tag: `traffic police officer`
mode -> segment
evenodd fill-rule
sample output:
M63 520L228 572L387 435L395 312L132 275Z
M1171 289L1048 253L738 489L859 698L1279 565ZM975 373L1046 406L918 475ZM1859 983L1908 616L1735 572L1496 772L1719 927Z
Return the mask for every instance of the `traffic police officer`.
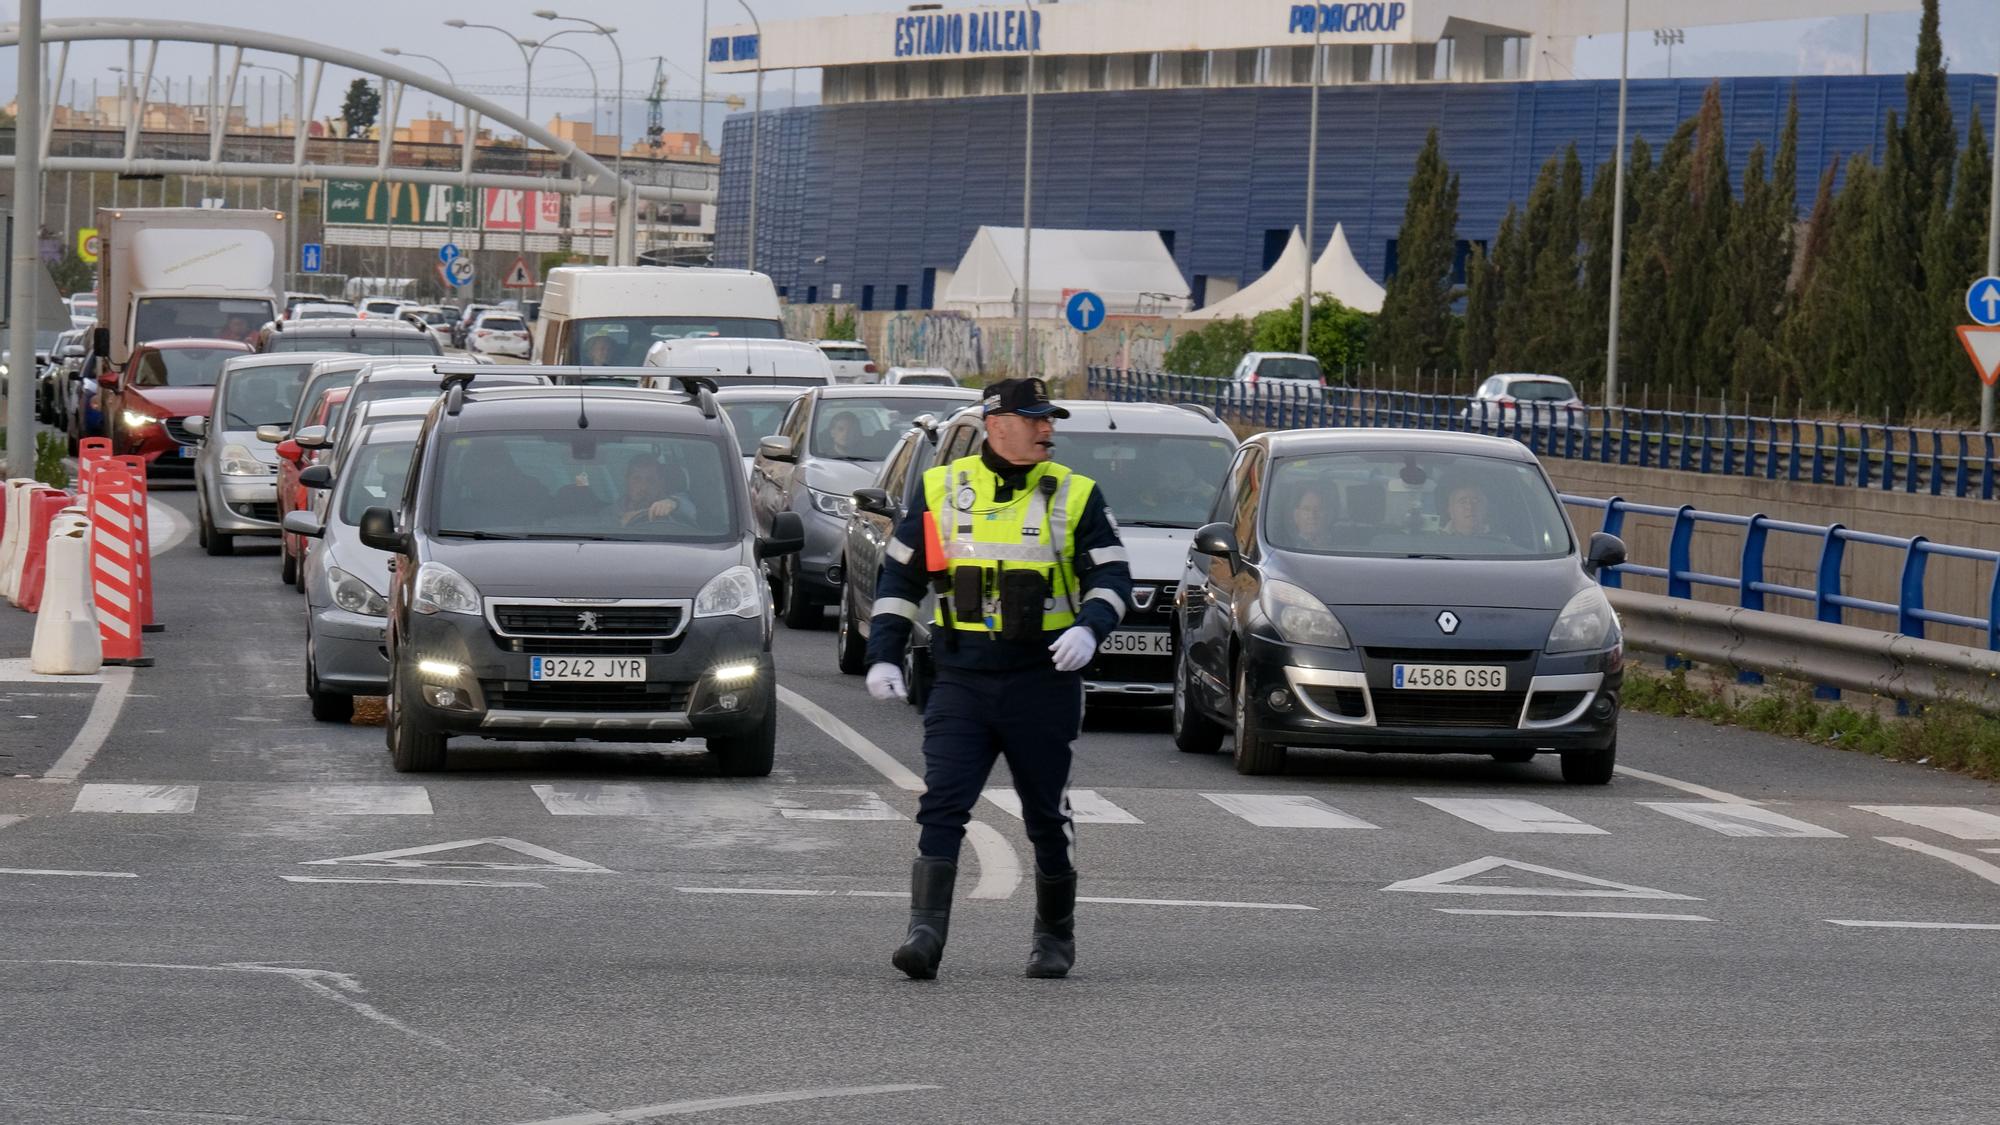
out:
M936 674L924 715L926 789L919 804L919 855L913 864L909 929L892 962L913 979L934 979L944 948L963 832L998 754L1006 756L1036 859L1036 913L1027 976L1063 977L1074 963L1074 837L1067 794L1073 740L1079 732L1084 705L1080 673L1124 615L1132 582L1114 518L1092 480L1052 461L1054 421L1069 414L1048 400L1043 379L1017 378L990 386L981 402L988 436L980 451L926 472L924 504L903 517L882 565L871 617L867 685L877 700L905 697L902 656L927 589L939 595L930 646Z

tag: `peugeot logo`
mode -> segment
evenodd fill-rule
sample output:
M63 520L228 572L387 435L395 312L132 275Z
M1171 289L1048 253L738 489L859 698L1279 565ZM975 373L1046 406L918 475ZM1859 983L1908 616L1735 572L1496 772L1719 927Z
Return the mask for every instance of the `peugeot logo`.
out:
M1440 613L1436 618L1436 622L1441 631L1447 635L1451 635L1455 633L1460 624L1460 620L1456 614L1451 611L1447 610Z
M591 611L585 611L578 614L578 626L580 632L594 632L599 630L599 614Z

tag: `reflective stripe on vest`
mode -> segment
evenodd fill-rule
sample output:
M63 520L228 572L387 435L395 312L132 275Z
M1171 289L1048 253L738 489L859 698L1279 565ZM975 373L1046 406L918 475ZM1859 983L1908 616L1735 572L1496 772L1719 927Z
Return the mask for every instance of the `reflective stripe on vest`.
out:
M1046 462L1030 471L1023 487L1004 503L994 499L1000 481L976 454L927 471L924 479L927 506L937 518L943 552L953 572L968 566L981 570L983 596L978 622L960 621L954 612L948 620L942 600L934 618L940 626L970 632L1001 631L998 570L1030 570L1044 575L1051 591L1040 622L1043 631L1056 631L1074 624L1080 593L1074 567L1075 549L1070 513L1086 503L1094 482L1059 465ZM1053 492L1043 492L1043 480L1054 481Z

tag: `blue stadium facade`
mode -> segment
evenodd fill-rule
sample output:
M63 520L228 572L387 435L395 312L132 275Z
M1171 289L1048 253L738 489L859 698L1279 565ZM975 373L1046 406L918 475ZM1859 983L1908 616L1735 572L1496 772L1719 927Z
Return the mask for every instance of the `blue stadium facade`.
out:
M1020 226L1024 110L1020 97L979 97L767 110L761 123L757 263L794 303L840 300L875 309L930 307L937 271L954 269L979 225ZM1259 276L1303 214L1308 90L1282 87L1084 92L1045 95L1036 99L1035 226L1161 231L1199 301L1209 277L1242 284ZM1460 238L1491 240L1510 202L1524 201L1541 164L1574 141L1589 177L1615 148L1617 95L1615 80L1350 86L1322 90L1316 253L1339 221L1362 265L1380 279L1390 269L1409 176L1429 128L1439 127L1445 158L1461 179ZM1800 101L1799 208L1809 210L1823 168L1860 152L1879 157L1885 115L1904 108L1904 77L1899 75L1650 80L1630 83L1629 128L1658 148L1719 80L1733 172L1739 177L1755 144L1774 150L1793 92ZM738 114L725 126L716 241L718 266L744 266L747 260L751 114ZM1954 118L1962 139L1976 105L1987 118L1994 100L1993 76L1953 75L1948 84Z

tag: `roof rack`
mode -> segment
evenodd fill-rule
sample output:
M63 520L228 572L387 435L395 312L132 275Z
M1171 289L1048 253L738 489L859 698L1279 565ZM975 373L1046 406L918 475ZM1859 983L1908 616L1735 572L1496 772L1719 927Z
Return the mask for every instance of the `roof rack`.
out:
M1193 412L1212 422L1221 422L1218 414L1210 407L1203 404L1191 402L1175 402L1170 405Z
M438 364L433 369L441 376L440 389L446 396L446 413L455 417L461 412L466 391L479 372L475 365Z
M507 365L507 374L543 376L557 386L580 386L610 382L638 389L659 389L658 380L670 380L671 389L687 395L700 409L705 419L718 417L719 408L712 394L719 388L711 376L713 369L671 369L573 365ZM458 398L450 401L449 412L456 414L465 388L479 372L495 372L495 365L472 363L440 363L434 364L434 370L442 377L441 388L449 395L458 387Z

